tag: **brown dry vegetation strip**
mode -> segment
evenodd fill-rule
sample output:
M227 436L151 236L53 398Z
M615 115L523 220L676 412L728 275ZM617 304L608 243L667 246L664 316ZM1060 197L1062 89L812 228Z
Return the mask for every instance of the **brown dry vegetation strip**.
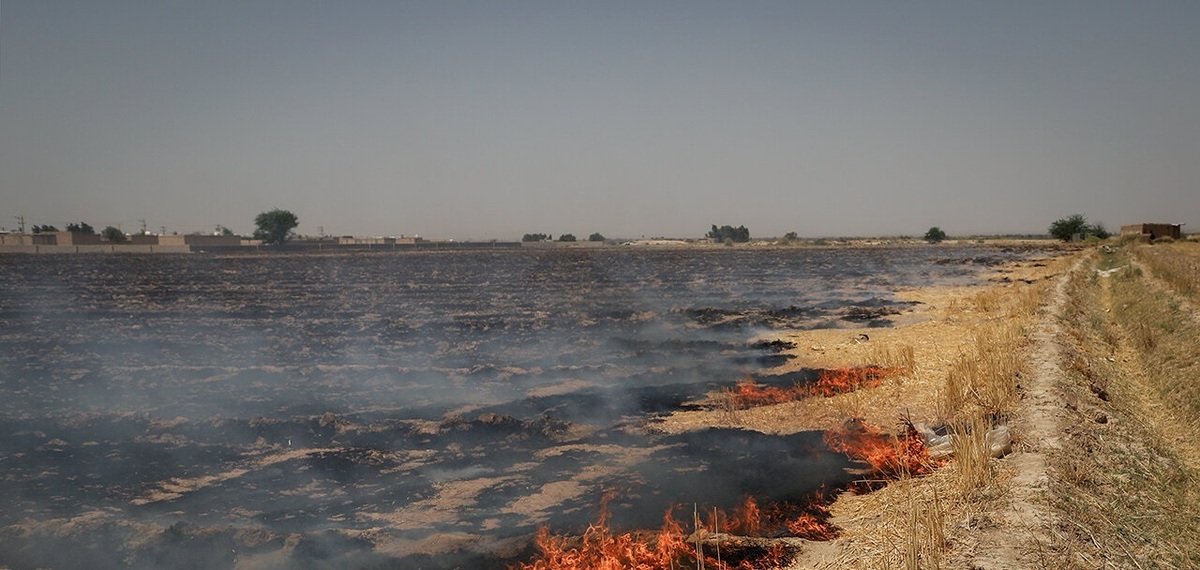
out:
M1052 455L1051 499L1060 516L1051 552L1054 568L1200 568L1200 489L1200 446L1196 438L1200 408L1200 343L1196 343L1198 321L1181 309L1176 290L1187 297L1200 283L1197 271L1179 271L1200 258L1200 245L1176 244L1171 247L1129 244L1096 253L1087 270L1072 276L1063 322L1068 333L1062 350L1064 375L1062 386L1070 419L1059 450ZM1141 269L1131 256L1143 259L1156 272L1175 267L1173 277L1160 281Z

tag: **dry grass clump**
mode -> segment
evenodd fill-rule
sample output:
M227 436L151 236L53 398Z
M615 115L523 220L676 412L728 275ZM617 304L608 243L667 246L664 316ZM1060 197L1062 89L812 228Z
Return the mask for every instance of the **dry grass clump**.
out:
M990 491L995 490L991 486L995 479L995 471L986 437L987 431L992 427L991 422L980 416L976 416L957 425L955 431L957 437L952 440L956 468L954 482L958 495L968 500L986 498Z
M863 362L859 365L860 367L875 366L901 372L891 376L894 380L899 381L905 377L916 374L916 361L914 347L910 344L902 344L898 345L877 343L871 345Z
M1019 401L1018 391L1027 344L1027 336L1046 291L1045 284L1026 288L1018 292L998 295L999 288L986 290L976 295L976 306L990 306L989 318L976 325L973 344L969 346L952 362L944 387L940 392L938 406L939 414L947 423L970 425L976 417L984 417L996 422L1002 422L1013 414ZM979 298L987 299L981 304Z
M999 311L1005 304L1005 297L1006 291L1000 288L988 288L978 293L971 298L970 301L976 311L984 313L994 313Z
M907 527L904 532L908 538L904 555L904 566L907 570L930 569L936 570L941 568L946 549L945 516L940 494L937 487L926 487L918 489L909 486Z
M869 494L854 496L851 500L838 505L836 523L844 528L861 528L865 530L843 538L837 549L832 549L820 559L798 567L824 570L861 569L937 569L950 567L948 562L953 545L960 540L955 536L980 518L978 501L969 501L954 489L956 465L952 464L920 478L903 478Z
M1017 402L1017 383L1020 372L1023 339L1012 328L1000 325L983 327L977 332L974 344L952 364L939 403L939 411L949 423L968 421L977 416L984 416L1000 421L1011 416Z

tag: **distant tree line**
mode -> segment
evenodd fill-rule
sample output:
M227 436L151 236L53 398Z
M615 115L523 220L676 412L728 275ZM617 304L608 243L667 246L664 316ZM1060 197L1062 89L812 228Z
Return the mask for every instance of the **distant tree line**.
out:
M552 234L538 233L527 233L522 236L521 242L533 242L554 241ZM577 237L573 234L569 233L564 233L559 236L557 241L562 242L574 242L578 241ZM603 242L606 238L598 232L592 234L588 237L588 241L595 242Z
M744 225L736 228L729 225L719 227L714 224L706 235L706 237L722 242L744 243L750 241L750 236L749 231Z

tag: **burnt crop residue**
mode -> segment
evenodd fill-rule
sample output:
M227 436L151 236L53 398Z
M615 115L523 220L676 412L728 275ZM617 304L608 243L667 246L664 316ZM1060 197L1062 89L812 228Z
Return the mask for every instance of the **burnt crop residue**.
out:
M213 568L500 567L529 555L536 529L582 530L593 520L602 495L619 490L610 507L614 529L656 526L671 503L698 502L731 509L752 492L780 502L839 482L846 459L813 434L778 436L720 429L666 437L646 429L647 418L691 405L705 394L752 373L763 382L775 381L764 370L786 359L788 347L754 340L777 328L882 325L905 307L888 294L893 288L971 279L976 264L938 264L940 250L919 248L875 251L578 251L432 252L345 256L5 256L0 262L0 468L0 565L16 568ZM986 254L963 248L954 255L974 259Z

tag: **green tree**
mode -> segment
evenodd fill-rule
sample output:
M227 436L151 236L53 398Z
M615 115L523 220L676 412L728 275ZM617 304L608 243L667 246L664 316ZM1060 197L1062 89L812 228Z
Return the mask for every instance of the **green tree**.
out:
M257 228L252 236L256 239L261 239L266 244L282 244L290 237L290 233L298 224L298 219L296 215L289 211L276 208L270 211L261 213L253 220Z
M522 242L533 242L548 241L551 239L551 235L540 233L528 233L523 235Z
M559 240L561 242L573 242L577 241L575 236L569 233L565 233L560 235Z
M727 242L742 243L750 241L750 236L749 231L744 225L736 228L726 225L719 228L714 224L706 236L717 241Z
M800 240L798 235L795 231L791 231L786 233L783 237L783 239L790 242Z
M102 230L101 235L107 241L115 243L120 243L125 241L126 237L122 230L113 226L107 226Z
M924 240L930 243L938 243L946 239L946 234L939 227L933 226L924 234Z
M604 242L606 237L597 232L590 235L588 239L592 242Z
M1094 236L1100 239L1107 239L1110 235L1101 222L1094 225L1088 224L1086 217L1081 214L1074 214L1066 218L1055 220L1048 229L1051 236L1064 241L1069 241L1077 234L1081 239L1090 236Z
M32 228L32 232L36 234L39 233L48 233L55 232L59 231L55 226L46 224L48 225L34 225Z
M85 222L80 222L78 223L68 223L66 226L66 231L90 234L94 234L95 232L94 228Z

